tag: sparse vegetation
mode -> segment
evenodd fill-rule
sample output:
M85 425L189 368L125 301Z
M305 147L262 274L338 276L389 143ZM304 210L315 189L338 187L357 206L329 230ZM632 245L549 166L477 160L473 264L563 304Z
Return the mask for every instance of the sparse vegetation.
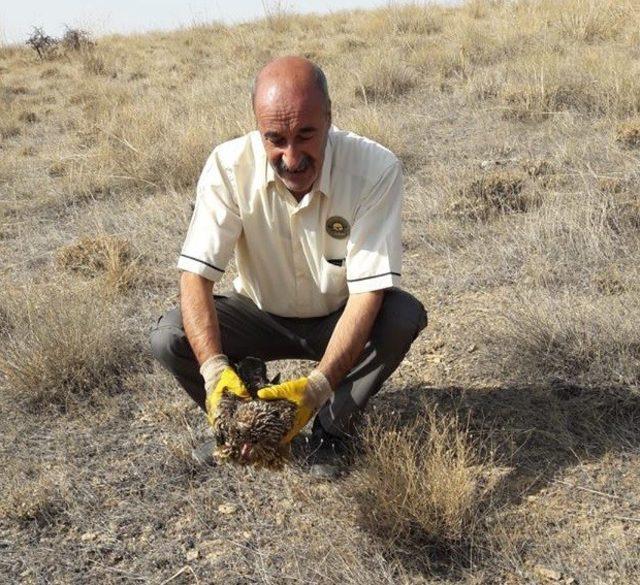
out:
M80 30L69 29L61 41L37 29L29 46L0 47L0 255L0 378L1 436L0 581L7 582L245 582L368 583L543 583L560 575L559 582L632 584L637 581L640 502L640 353L636 334L640 327L640 69L637 1L473 0L456 7L423 3L319 16L294 14L287 2L265 3L265 20L233 26L201 25L169 33L104 37L96 44ZM249 469L199 467L190 459L191 448L207 438L206 421L169 376L151 366L145 337L160 313L177 302L176 258L190 218L195 185L205 159L216 144L254 129L247 87L260 64L285 53L309 55L327 71L337 125L381 142L400 156L405 168L404 285L423 301L432 318L407 358L371 405L378 413L350 473L333 482L318 481L297 464L278 474ZM285 376L300 373L301 363L275 365ZM234 275L231 267L217 290L227 289Z

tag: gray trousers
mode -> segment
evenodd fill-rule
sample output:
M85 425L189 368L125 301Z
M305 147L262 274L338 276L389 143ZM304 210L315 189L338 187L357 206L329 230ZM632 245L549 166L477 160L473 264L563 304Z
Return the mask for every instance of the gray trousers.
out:
M410 294L397 288L386 289L381 308L368 341L358 361L336 390L331 400L318 413L319 421L326 432L343 437L352 434L356 422L367 403L398 366L414 340L427 323L427 314L422 304ZM320 362L343 308L325 316L314 318L292 318L276 316L261 310L247 297L232 292L214 296L220 329L222 350L234 363L250 355L267 361L282 359L307 359ZM199 365L184 332L179 305L161 316L151 331L150 340L153 355L176 379L200 408L205 409L204 381L199 372Z

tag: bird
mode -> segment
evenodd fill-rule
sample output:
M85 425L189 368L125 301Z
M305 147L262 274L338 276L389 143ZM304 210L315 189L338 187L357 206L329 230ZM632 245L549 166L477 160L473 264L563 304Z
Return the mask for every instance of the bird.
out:
M213 429L216 442L215 456L219 461L229 460L233 462L278 469L282 467L287 457L288 447L282 444L282 439L293 427L296 409L294 404L286 400L265 401L258 398L257 393L259 389L278 383L280 378L279 374L270 382L267 376L267 369L264 361L254 357L246 357L234 366L252 400L244 400L229 392L224 391L218 407Z

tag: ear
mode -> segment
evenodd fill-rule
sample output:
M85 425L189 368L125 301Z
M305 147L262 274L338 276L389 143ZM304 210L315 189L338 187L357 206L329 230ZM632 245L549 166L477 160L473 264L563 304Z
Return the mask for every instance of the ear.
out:
M281 379L281 373L277 373L271 381L270 384L275 385L279 384Z

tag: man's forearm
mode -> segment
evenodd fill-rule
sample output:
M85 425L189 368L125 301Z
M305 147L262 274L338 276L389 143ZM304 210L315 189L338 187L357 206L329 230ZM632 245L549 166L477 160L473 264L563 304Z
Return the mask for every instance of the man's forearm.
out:
M214 283L194 273L183 272L180 279L181 299L181 309L184 329L188 340L199 363L201 366L208 358L222 353L218 320L212 293Z
M383 302L384 290L376 291L351 295L329 341L323 357L317 368L325 375L334 390L354 365L361 354L369 338L374 323Z

